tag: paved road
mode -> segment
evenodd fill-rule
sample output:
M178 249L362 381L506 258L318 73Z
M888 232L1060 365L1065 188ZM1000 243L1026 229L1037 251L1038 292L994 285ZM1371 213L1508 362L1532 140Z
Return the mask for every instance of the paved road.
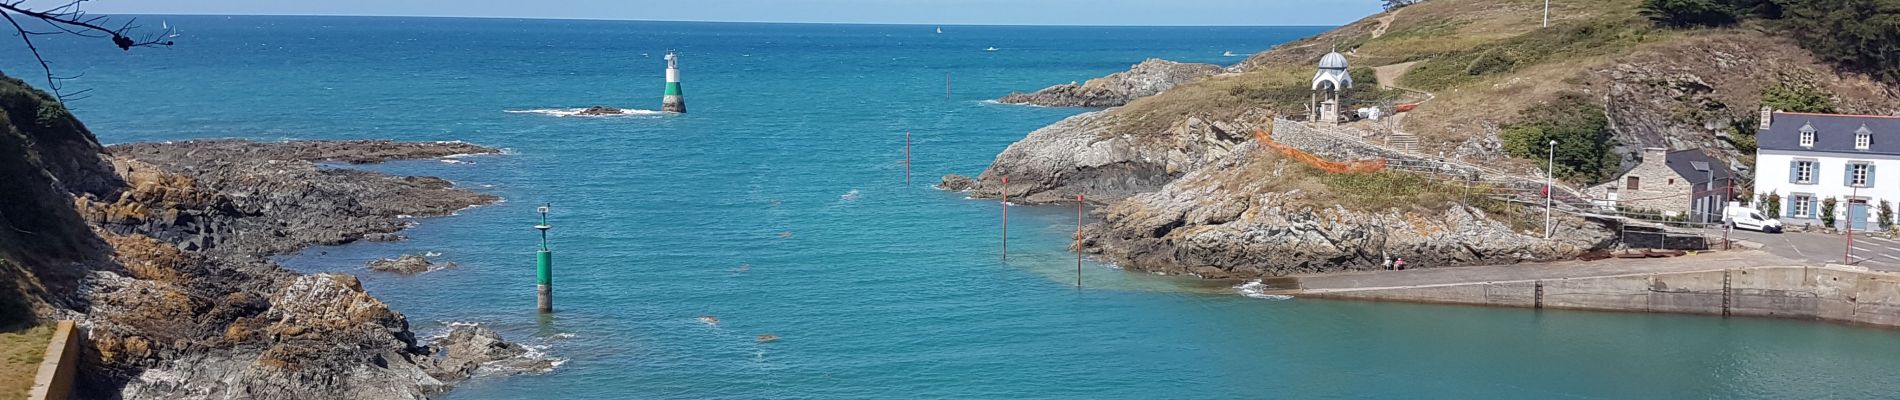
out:
M1806 265L1817 265L1825 263L1842 264L1848 251L1846 235L1806 232L1798 233L1769 234L1750 231L1737 230L1731 233L1732 238L1760 243L1764 245L1763 251L1780 257L1801 261ZM1854 238L1853 261L1848 264L1866 267L1873 270L1900 271L1900 241L1857 233ZM1712 238L1720 238L1720 230L1707 230Z
M1532 280L1689 271L1770 266L1792 266L1805 265L1799 261L1756 250L1737 250L1708 252L1672 258L1634 259L1609 259L1593 261L1571 261L1492 266L1433 268L1399 271L1374 271L1306 275L1264 280L1269 287L1283 290L1296 288L1309 290L1346 289Z

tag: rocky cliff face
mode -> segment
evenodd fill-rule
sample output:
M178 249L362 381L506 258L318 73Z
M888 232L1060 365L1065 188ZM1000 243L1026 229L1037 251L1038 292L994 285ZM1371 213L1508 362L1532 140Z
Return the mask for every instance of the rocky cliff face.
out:
M1182 63L1158 59L1148 59L1134 66L1129 70L1089 80L1079 85L1072 83L1053 86L1033 93L1014 93L996 100L1003 103L1060 107L1091 107L1095 108L1120 106L1136 99L1153 95L1183 83L1220 73L1224 70L1218 65L1206 64Z
M1604 93L1607 114L1616 133L1625 167L1634 167L1643 148L1706 149L1751 176L1753 154L1735 145L1735 132L1755 130L1764 91L1776 84L1788 84L1812 88L1833 98L1842 113L1884 115L1900 112L1900 95L1890 86L1859 75L1837 73L1788 39L1766 37L1757 32L1727 32L1693 37L1632 53L1592 70L1582 79L1594 91Z
M1350 194L1333 192L1300 176L1308 173L1288 159L1259 154L1255 143L1240 144L1233 154L1150 193L1145 193L1113 204L1097 213L1104 221L1087 228L1087 250L1132 269L1226 279L1379 268L1390 259L1404 258L1412 268L1492 264L1563 259L1608 243L1611 234L1596 224L1566 217L1557 237L1546 241L1539 232L1521 232L1486 211L1460 203L1420 204L1410 207L1350 208L1331 199Z
M495 151L457 143L326 142L258 143L225 141L119 146L107 157L91 134L49 97L7 77L0 79L0 211L0 314L9 322L56 318L77 320L88 337L81 367L81 396L94 398L271 399L324 398L420 399L447 389L443 368L432 347L418 344L404 317L362 291L355 278L343 275L298 275L269 262L267 257L319 243L339 243L402 229L401 215L440 215L494 199L460 190L437 178L401 177L318 166L317 159L359 163Z
M1209 121L1189 116L1157 135L1133 136L1115 134L1117 116L1110 110L1080 114L1031 133L1024 139L1008 147L977 179L973 196L995 198L1007 191L1012 201L1039 203L1074 201L1077 194L1085 194L1090 202L1109 202L1157 189L1176 178L1230 152L1232 147L1246 139L1252 130L1272 123L1266 113L1251 113L1231 121ZM1009 176L1009 186L1002 185L1004 176Z

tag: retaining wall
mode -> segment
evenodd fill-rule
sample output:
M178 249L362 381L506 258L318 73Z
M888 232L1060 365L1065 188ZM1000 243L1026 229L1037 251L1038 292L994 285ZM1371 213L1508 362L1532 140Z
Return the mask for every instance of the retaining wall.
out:
M1868 271L1864 268L1832 265L1823 267L1770 267L1522 281L1469 283L1379 288L1308 290L1298 294L1310 297L1483 305L1495 306L1613 311L1658 312L1825 320L1900 328L1900 274Z
M63 320L58 322L43 359L36 374L34 383L29 393L28 400L64 400L70 397L76 374L76 367L79 360L79 333L71 320Z

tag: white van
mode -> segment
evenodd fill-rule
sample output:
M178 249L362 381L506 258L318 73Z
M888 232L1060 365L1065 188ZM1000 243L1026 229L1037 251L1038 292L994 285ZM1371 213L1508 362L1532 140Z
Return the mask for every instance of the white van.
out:
M1724 215L1725 222L1732 228L1754 230L1769 233L1778 233L1782 231L1782 222L1773 218L1765 218L1761 211L1754 208L1730 204L1726 209Z

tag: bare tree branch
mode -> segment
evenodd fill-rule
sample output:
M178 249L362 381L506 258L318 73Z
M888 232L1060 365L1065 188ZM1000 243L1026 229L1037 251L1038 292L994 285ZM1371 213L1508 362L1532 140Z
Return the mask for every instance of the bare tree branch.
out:
M33 10L24 5L27 0L0 0L0 16L7 20L40 65L46 78L48 88L61 103L83 98L88 89L69 93L63 92L61 82L77 78L80 76L61 77L54 74L51 66L31 37L63 33L88 38L109 38L113 45L124 51L137 47L153 47L174 45L169 39L177 35L167 26L164 32L139 38L132 37L132 32L139 30L141 26L135 25L136 19L128 20L115 29L106 27L109 17L88 15L80 7L86 0L72 0L61 5L43 10ZM21 24L20 19L41 21L58 32L29 30Z

